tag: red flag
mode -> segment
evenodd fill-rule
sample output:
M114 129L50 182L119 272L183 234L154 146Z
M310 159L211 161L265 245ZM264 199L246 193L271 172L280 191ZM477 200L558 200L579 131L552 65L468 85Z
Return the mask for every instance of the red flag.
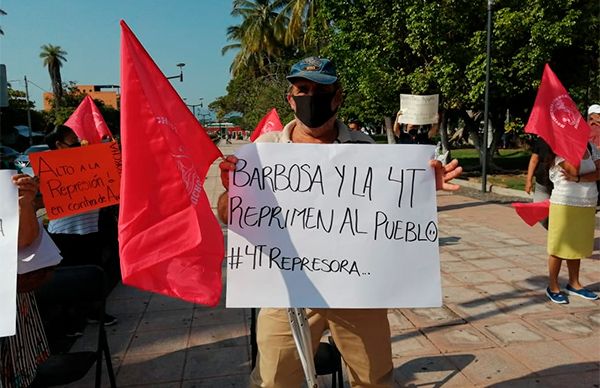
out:
M104 120L102 115L90 96L88 94L82 101L78 107L64 124L71 128L81 140L85 140L90 144L100 143L103 137L108 136L112 138L111 133Z
M121 114L122 160L121 199L119 222L119 236L122 276L125 284L183 299L192 302L216 306L221 294L221 264L224 254L223 233L213 213L203 186L209 166L222 154L164 76L124 21L121 21Z
M516 202L511 204L516 211L519 216L530 226L532 226L541 221L548 218L549 212L550 201L548 200L539 202L523 203Z
M256 127L251 135L250 140L253 142L261 135L268 132L282 131L283 127L277 112L274 107L268 114L263 117Z
M548 64L546 64L534 105L524 132L536 134L544 139L554 152L575 166L579 165L585 151L590 131L589 125L582 117L575 104Z

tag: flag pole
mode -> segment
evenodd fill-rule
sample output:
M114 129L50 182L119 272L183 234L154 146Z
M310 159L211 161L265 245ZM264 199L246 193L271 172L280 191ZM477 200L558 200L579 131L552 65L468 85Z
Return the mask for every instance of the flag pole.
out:
M300 358L301 363L304 371L308 388L318 388L318 385L313 353L312 348L312 342L310 330L306 314L305 309L301 308L288 308L288 317L290 324L292 333Z

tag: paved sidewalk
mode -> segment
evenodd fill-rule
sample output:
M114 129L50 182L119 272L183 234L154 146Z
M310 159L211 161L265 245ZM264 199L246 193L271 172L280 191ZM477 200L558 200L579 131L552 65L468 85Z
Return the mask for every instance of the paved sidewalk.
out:
M438 197L441 259L444 304L442 308L389 310L397 386L460 387L504 386L509 387L599 387L600 380L600 303L572 297L570 305L554 305L544 295L547 277L545 245L545 230L539 226L529 227L520 220L509 206L482 202L458 194L441 193ZM107 329L119 387L246 387L250 370L249 309L224 309L224 300L217 308L211 309L118 285L109 297L107 310L118 317L119 323ZM597 292L600 288L600 260L596 258L582 262L581 281ZM211 167L205 188L213 205L221 190L216 163ZM95 331L91 324L72 350L94 349ZM84 379L71 387L93 387L93 372ZM240 143L221 145L224 154L230 154ZM561 284L566 283L566 267L562 271Z

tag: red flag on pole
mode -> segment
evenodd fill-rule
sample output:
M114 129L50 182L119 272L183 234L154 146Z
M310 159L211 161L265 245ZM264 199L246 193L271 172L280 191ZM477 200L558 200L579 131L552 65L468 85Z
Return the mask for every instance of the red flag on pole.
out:
M524 132L536 134L544 139L554 152L575 166L579 165L585 151L590 131L589 126L578 110L576 105L550 67L546 64L534 105Z
M277 112L274 107L270 112L263 117L254 130L250 137L250 141L254 142L259 136L265 133L269 132L282 131L283 127Z
M125 284L206 305L217 305L221 294L221 264L224 254L223 233L213 213L203 186L209 166L222 154L164 76L124 21L121 21L121 114L122 160L121 199L119 222L119 236L122 276Z
M108 136L112 139L112 135L104 120L102 115L90 96L88 94L82 101L78 107L64 124L71 128L81 140L85 140L90 144L100 143L103 137Z
M551 201L547 200L539 202L523 203L516 202L512 203L512 207L516 210L517 214L530 226L532 226L541 221L549 217L549 210L550 202Z

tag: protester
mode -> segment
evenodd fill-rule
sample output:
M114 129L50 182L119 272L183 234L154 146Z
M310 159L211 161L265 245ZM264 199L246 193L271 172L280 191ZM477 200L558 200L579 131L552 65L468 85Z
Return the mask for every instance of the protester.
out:
M353 120L349 120L348 127L350 131L361 131L361 125L359 121L355 119L351 119Z
M99 232L99 208L86 212L51 220L48 224L48 231L53 240L59 248L63 259L61 266L83 265L87 264L100 266L107 272L107 264L102 262L102 255L103 249L101 236ZM74 130L64 125L58 125L51 133L47 135L45 141L51 150L65 149L82 146ZM73 326L69 328L68 336L80 336L83 323L72 322ZM117 319L113 316L106 314L104 318L104 326L116 324ZM88 317L88 323L95 323L99 321L96 317Z
M48 227L48 231L60 250L63 257L62 265L79 265L86 264L101 265L101 250L98 226L99 212L98 208L90 211L49 221ZM59 125L50 134L46 136L46 142L51 150L64 149L81 146L81 143L72 129L63 125Z
M50 272L46 270L41 270L17 276L17 312L16 335L0 339L0 387L6 388L19 387L27 387L33 382L39 365L49 357L49 348L36 302L33 290L38 287L47 279ZM37 179L24 174L19 174L12 177L12 181L19 189L19 215L18 252L20 256L24 249L34 243L42 231L38 222L33 202L39 186Z
M553 185L549 177L549 171L554 159L554 154L546 142L541 137L537 137L534 143L529 163L525 187L526 194L531 194L533 187L533 202L541 202L549 199L552 191ZM539 222L546 229L548 229L548 220L547 218Z
M333 63L327 59L309 57L293 65L287 78L291 83L288 93L287 100L295 114L295 119L288 123L281 132L269 132L258 138L256 142L293 143L374 143L370 137L359 131L351 131L335 117L342 101L342 91ZM314 351L324 330L329 329L350 371L349 378L352 386L371 387L391 387L393 383L393 371L390 330L386 309L307 309ZM286 310L265 308L260 311L257 326L258 356L256 366L251 375L251 387L297 387L301 385L304 376L291 332ZM443 168L440 162L431 161L436 173L436 185L438 189L455 190L459 187L446 182L460 175L461 169L455 160ZM237 159L229 155L220 165L223 184L228 189L228 173L234 170ZM228 195L226 190L219 198L218 209L221 220L227 223L227 207Z
M548 236L548 248L549 284L546 290L546 294L553 303L564 304L569 302L567 296L560 292L558 277L563 259L567 262L569 279L566 289L567 294L574 295L590 300L599 299L596 294L582 286L579 279L579 274L581 259L591 256L594 244L595 210L598 193L596 183L600 178L600 154L590 143L578 168L557 155L550 170L550 178L554 186L550 199L550 206Z
M600 148L600 105L596 104L592 104L588 109L587 116L587 121L591 129L590 134L590 142L594 144L596 148Z

